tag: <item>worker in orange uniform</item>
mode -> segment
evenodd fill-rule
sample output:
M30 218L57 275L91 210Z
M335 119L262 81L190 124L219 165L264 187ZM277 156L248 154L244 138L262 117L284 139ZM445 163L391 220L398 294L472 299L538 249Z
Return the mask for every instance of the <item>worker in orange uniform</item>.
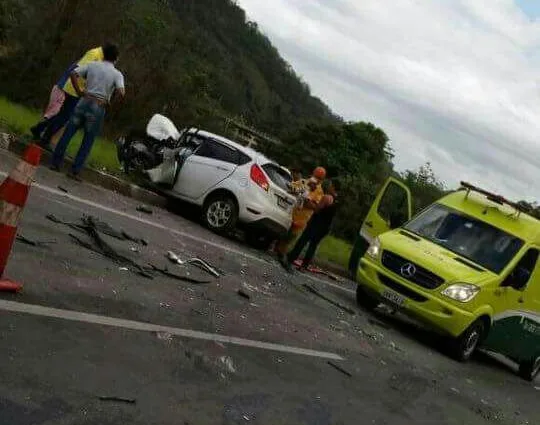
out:
M303 232L314 211L324 195L322 184L326 176L326 170L322 167L317 167L313 172L312 177L307 181L299 179L292 182L292 186L299 193L299 202L293 211L292 224L287 234L277 244L275 250L281 262L284 261L290 244Z

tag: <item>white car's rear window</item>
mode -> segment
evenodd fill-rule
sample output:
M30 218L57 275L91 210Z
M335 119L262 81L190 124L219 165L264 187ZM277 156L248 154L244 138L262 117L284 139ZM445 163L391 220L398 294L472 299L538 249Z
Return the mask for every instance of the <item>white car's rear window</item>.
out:
M261 166L273 183L277 185L281 188L287 191L289 190L289 184L291 183L292 179L289 173L284 170L275 164L271 163L268 163Z

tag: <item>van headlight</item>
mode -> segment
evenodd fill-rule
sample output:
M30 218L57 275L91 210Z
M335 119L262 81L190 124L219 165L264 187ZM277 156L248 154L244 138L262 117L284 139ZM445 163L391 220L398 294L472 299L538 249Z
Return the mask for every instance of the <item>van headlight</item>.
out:
M480 289L478 286L472 284L464 283L459 283L450 286L441 292L442 294L447 297L460 302L465 303L470 301L479 293Z
M367 250L367 255L374 259L378 258L379 255L381 250L380 241L377 237L371 243Z

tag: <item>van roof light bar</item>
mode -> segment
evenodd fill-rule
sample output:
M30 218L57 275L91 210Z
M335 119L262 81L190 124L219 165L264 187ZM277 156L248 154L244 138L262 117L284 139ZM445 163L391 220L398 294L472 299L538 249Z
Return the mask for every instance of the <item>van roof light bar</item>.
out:
M505 198L500 195L490 192L466 182L461 182L461 187L467 191L467 196L472 191L484 195L487 199L500 205L504 205L505 204L510 206L517 211L518 215L522 212L527 213L527 211L525 207L515 202L509 200Z

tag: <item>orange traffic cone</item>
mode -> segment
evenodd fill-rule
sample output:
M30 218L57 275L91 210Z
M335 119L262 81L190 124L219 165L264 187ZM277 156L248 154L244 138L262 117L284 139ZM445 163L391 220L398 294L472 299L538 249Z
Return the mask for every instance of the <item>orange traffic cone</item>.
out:
M36 169L40 162L42 150L38 145L32 144L26 150L20 163L13 169L9 175L0 186L0 291L9 292L19 292L22 288L21 284L5 279L2 277L15 239L19 220L27 199L32 179Z

